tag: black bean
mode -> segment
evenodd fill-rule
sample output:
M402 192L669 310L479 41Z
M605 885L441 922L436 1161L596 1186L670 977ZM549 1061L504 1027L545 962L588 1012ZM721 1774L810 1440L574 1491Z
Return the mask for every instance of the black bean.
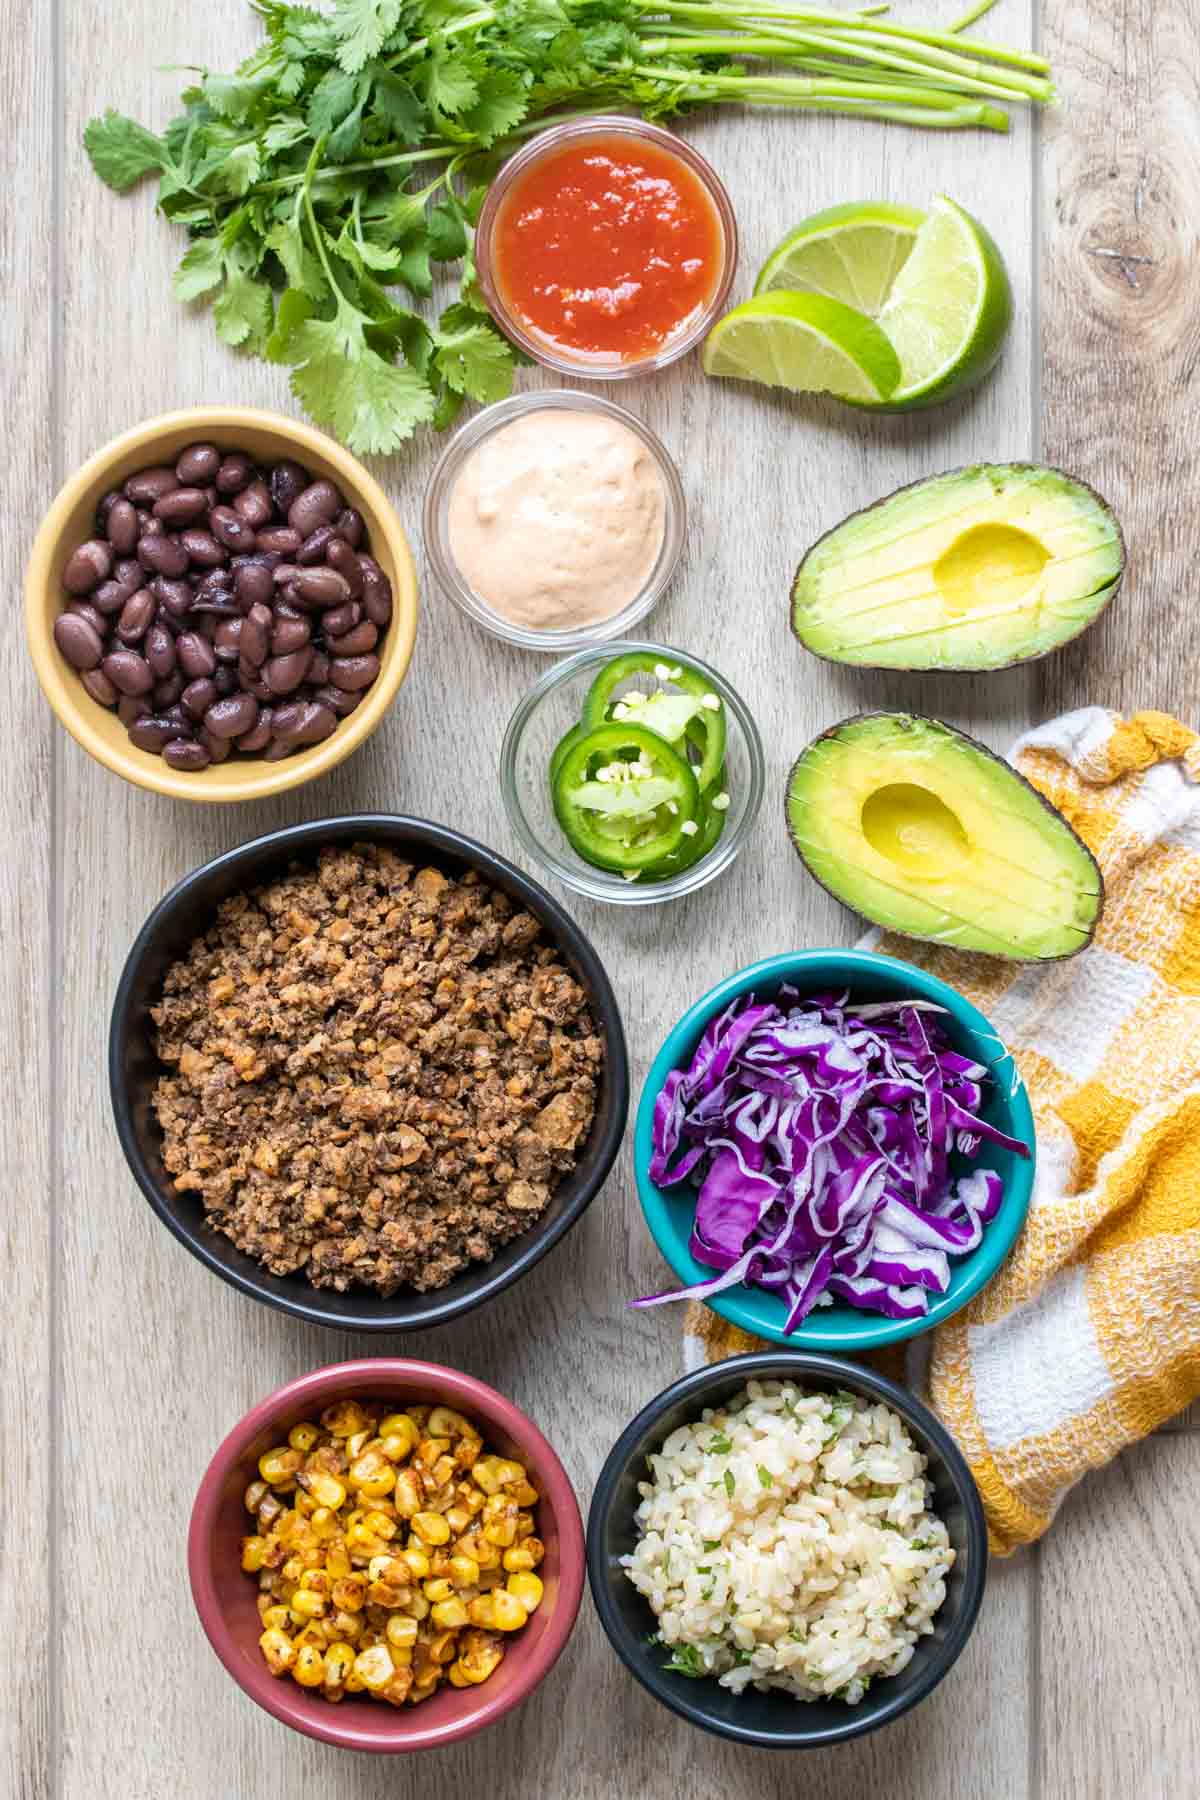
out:
M298 572L293 587L298 600L304 605L322 608L338 606L350 598L349 588L344 578L331 568L305 568Z
M214 569L228 561L228 551L210 531L198 526L194 526L180 533L180 541L192 563L207 569Z
M210 753L202 744L186 739L177 739L167 744L163 752L163 759L172 768L182 771L198 771L208 766L211 760Z
M256 669L266 660L273 620L270 607L256 602L245 617L240 635L239 646L241 656Z
M126 643L135 643L144 637L154 617L157 603L150 589L143 587L129 598L122 610L116 625L117 635Z
M229 739L235 738L253 729L258 717L258 703L250 694L242 693L216 702L204 714L204 725L207 732L218 738Z
M330 658L322 651L318 649L314 653L306 679L308 683L314 686L319 686L327 682L329 674Z
M183 690L180 697L181 704L186 714L194 720L199 720L218 697L213 681L207 678L199 678L189 683Z
M372 653L345 658L334 658L330 665L330 680L333 685L346 691L360 691L372 684L379 673L379 658Z
M101 539L91 539L78 546L66 562L62 575L62 586L73 596L87 595L108 578L113 567L113 558L110 546Z
M244 622L240 614L236 618L224 618L218 623L214 641L215 654L221 662L236 663L239 655L239 644Z
M142 656L132 649L117 649L105 656L101 665L103 671L121 694L127 696L140 696L149 691L154 684L154 677L149 665Z
M103 528L109 543L119 556L127 556L136 546L138 530L136 509L130 501L122 496L117 495L108 509Z
M95 510L94 519L96 530L107 537L107 525L113 507L118 500L123 497L120 489L113 489L106 492L98 502Z
M149 715L134 722L129 728L129 740L139 749L155 754L161 754L167 743L179 738L178 728L174 722L161 716Z
M269 603L275 588L270 568L261 562L247 561L239 565L234 574L234 589L240 602L248 609Z
M240 685L236 669L231 663L218 662L212 678L218 698L225 698L237 692Z
M216 657L212 646L204 636L194 631L188 631L181 634L176 641L176 650L179 664L185 676L190 680L211 676L216 666Z
M363 592L364 580L361 566L358 556L345 538L339 535L332 538L327 548L326 559L328 566L336 570L346 581L352 598L357 599Z
M156 519L152 513L138 511L139 536L162 536L165 532L165 528L161 520Z
M174 470L163 466L155 466L137 472L129 477L124 484L124 495L139 508L152 508L156 502L166 494L173 491L180 485Z
M103 642L101 636L87 620L75 614L64 612L56 619L53 632L56 644L67 662L78 672L92 671L99 666L103 652Z
M239 451L224 455L213 481L220 495L229 496L239 493L251 481L253 474L253 467L249 457Z
M162 680L174 672L176 661L175 639L165 625L156 621L149 628L146 633L143 652L156 679Z
M197 735L198 742L209 752L211 762L215 764L221 763L227 759L233 747L232 740L218 738L206 730L201 729Z
M238 663L236 677L242 688L262 703L271 702L274 698L273 692L264 679L261 669L248 664L243 657Z
M213 480L220 466L221 456L216 447L207 443L198 443L189 446L182 452L175 466L175 473L181 484L204 486Z
M84 619L103 641L109 628L105 618L100 611L90 600L77 599L70 602L66 610L68 614Z
M159 577L149 584L167 615L175 621L182 621L192 608L195 598L194 591L186 581L177 578Z
M327 551L336 539L336 532L333 524L325 524L320 526L305 539L296 553L296 562L303 567L318 565L326 559Z
M298 463L289 459L283 459L272 468L269 479L270 490L274 506L280 514L286 516L292 505L309 484L309 473Z
M305 678L311 661L312 651L306 647L281 656L271 658L264 666L263 675L273 695L284 695L293 692Z
M299 533L286 526L269 526L257 533L258 547L260 551L277 553L291 558L299 550L302 540Z
M249 754L255 754L263 750L271 738L272 722L272 708L263 705L259 712L258 718L253 728L236 740L238 751Z
M108 616L120 611L129 597L144 581L144 572L138 564L138 583L132 588L128 588L122 583L112 579L100 583L89 597L91 605L100 613Z
M99 668L81 673L81 682L85 690L94 701L103 706L110 709L115 706L118 698L117 690Z
M375 650L379 635L377 628L368 620L364 620L349 632L335 639L327 635L328 649L335 659L357 658Z
M135 555L117 558L112 573L112 579L120 585L127 594L135 591L143 582L144 572Z
M233 504L240 517L255 530L270 523L273 513L272 500L266 484L261 478L256 478L235 497Z
M207 510L207 502L204 489L196 487L181 487L164 494L154 504L152 513L170 529L175 530L192 524L203 516Z
M180 703L176 701L160 714L172 722L176 727L179 735L186 737L193 735L193 723Z
M253 528L230 506L221 505L214 508L209 515L209 526L216 539L228 549L245 554L254 550L256 543L256 535Z
M331 522L343 508L341 496L332 483L326 480L319 480L306 487L292 503L288 510L288 523L306 539L321 525Z
M365 526L362 516L356 509L346 508L335 521L338 534L349 543L353 549L357 549L361 543L365 532Z
M322 617L321 625L324 636L328 639L341 636L355 628L362 618L362 608L356 601L350 600L325 612Z
M292 751L295 746L289 742L274 736L262 754L262 759L267 762L274 762L285 759Z
M117 710L120 720L127 728L142 718L150 715L152 708L149 700L141 696L128 695L118 698Z
M330 708L340 717L345 716L352 712L362 698L362 694L346 692L330 684L326 683L315 687L312 696L314 700Z
M147 532L140 538L138 546L138 559L147 571L174 579L184 576L188 567L188 555L177 537L164 534L155 535Z
M308 618L276 618L270 637L270 652L273 657L281 657L304 648L310 641L312 628Z
M180 699L184 685L183 678L177 669L157 681L152 692L155 709L160 712L174 708Z
M274 710L272 718L272 731L274 736L297 745L308 745L323 741L336 728L337 718L331 709L316 701L302 700Z
M363 576L363 603L368 618L382 631L390 622L392 611L392 590L388 578L375 560L368 555L360 555L360 565Z

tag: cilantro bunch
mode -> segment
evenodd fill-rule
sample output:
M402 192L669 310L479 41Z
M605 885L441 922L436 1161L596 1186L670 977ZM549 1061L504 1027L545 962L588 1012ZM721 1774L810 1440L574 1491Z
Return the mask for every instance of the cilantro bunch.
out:
M514 141L558 118L617 105L658 118L713 101L748 101L935 125L1005 129L1008 116L988 100L1045 100L1053 95L1041 59L936 32L890 26L869 11L838 15L774 0L337 0L327 11L276 0L249 0L265 26L265 42L230 75L197 69L177 115L160 135L111 110L89 123L83 138L97 175L120 193L157 175L159 209L191 238L174 278L179 300L211 302L215 329L229 346L292 367L291 389L314 420L360 453L391 453L421 425L448 426L466 399L486 404L509 393L517 354L491 323L474 277L473 231L488 181ZM409 305L432 297L435 264L462 263L458 298L433 321ZM749 74L743 56L801 69L803 74Z

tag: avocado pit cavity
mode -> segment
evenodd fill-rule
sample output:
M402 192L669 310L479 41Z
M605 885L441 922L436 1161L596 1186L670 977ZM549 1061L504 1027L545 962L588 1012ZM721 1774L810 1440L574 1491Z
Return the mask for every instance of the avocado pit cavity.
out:
M919 879L937 879L960 865L970 854L969 840L960 819L940 797L928 789L912 783L891 783L870 793L862 807L861 824L863 834L872 848L909 876Z
M978 610L1015 604L1027 596L1036 583L1051 554L1038 539L1018 528L996 522L972 527L958 536L933 566L933 577L947 612L957 618Z

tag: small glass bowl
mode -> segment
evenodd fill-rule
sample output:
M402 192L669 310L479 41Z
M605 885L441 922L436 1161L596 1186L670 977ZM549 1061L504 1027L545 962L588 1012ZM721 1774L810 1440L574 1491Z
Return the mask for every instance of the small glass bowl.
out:
M521 700L507 727L500 758L501 792L509 820L522 845L538 865L576 893L595 900L630 906L653 905L697 891L730 867L744 845L756 821L764 793L765 763L760 733L743 699L715 669L694 655L649 641L623 640L584 650L549 669ZM564 733L579 720L586 694L600 669L619 656L648 651L667 665L686 663L703 673L725 706L727 740L725 758L730 799L725 829L715 847L694 865L665 880L642 884L595 867L577 855L559 827L553 808L548 777L551 754Z
M630 630L654 607L675 572L684 543L687 513L686 500L678 469L664 445L652 431L629 411L599 396L568 390L549 390L510 397L479 412L453 436L433 470L426 494L423 525L426 550L436 581L462 612L497 638L519 647L554 654L608 641ZM625 426L647 447L658 469L664 492L664 533L657 560L643 587L625 607L607 618L577 628L534 630L508 620L495 611L467 582L453 556L448 528L449 500L468 457L487 438L516 419L537 411L557 409L605 414Z
M478 220L474 245L478 282L499 328L535 361L557 372L595 380L627 379L659 370L680 359L703 340L724 308L735 274L738 257L738 232L732 204L723 183L707 160L673 132L622 114L600 114L560 124L534 137L504 164L490 186ZM683 163L705 190L719 223L723 258L710 299L691 319L685 320L657 354L629 358L597 352L573 351L528 330L507 304L495 275L492 241L506 199L515 181L544 156L590 137L622 137L636 143L651 143Z

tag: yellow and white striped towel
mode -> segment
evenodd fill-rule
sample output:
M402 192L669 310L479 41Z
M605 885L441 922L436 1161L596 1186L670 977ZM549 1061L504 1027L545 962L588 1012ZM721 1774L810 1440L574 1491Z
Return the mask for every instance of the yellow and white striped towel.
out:
M908 1346L906 1378L928 1397L968 1457L983 1496L994 1550L1005 1555L1041 1536L1070 1485L1189 1404L1200 1392L1200 740L1171 717L1148 711L1129 719L1088 707L1029 733L1016 744L1010 760L1059 808L1094 852L1105 876L1106 904L1094 945L1067 963L1023 966L875 935L867 942L937 973L983 1009L1014 1055L1033 1100L1038 1136L1038 1168L1030 1215L1011 1256L992 1283L950 1322ZM758 1345L701 1305L691 1303L685 1321L685 1358L690 1368Z

